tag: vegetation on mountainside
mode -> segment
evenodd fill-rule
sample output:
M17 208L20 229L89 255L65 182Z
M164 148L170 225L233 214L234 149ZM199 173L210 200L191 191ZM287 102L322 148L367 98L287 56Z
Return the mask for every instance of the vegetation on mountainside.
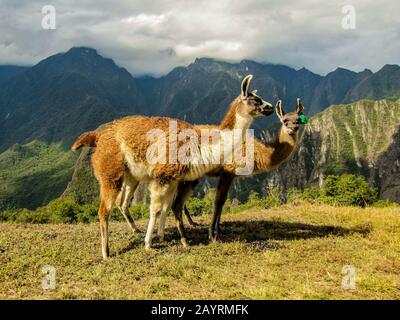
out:
M39 141L33 141L24 145L17 144L1 154L0 155L0 210L19 208L34 208L47 203L51 200L61 195L71 177L77 156L68 150L61 144L50 144Z
M318 185L329 175L354 174L364 176L370 183L378 189L380 198L400 202L400 166L398 162L400 155L400 100L395 101L385 100L374 101L368 100L362 100L351 104L331 106L324 111L312 117L310 122L302 132L302 139L291 160L265 176L263 185L279 185L284 191L293 188L302 189Z
M400 101L396 101L382 100L378 101L366 100L362 100L349 105L338 105L329 107L323 112L312 117L310 126L308 130L318 136L324 149L328 151L322 169L325 174L357 173L366 175L369 162L375 159L387 149L393 141L392 138L399 128L400 122Z

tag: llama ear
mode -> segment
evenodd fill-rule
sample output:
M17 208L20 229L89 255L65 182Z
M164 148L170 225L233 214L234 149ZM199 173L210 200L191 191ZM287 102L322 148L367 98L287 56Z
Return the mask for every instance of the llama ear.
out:
M257 91L258 90L253 90L251 93L254 95L256 95Z
M299 114L303 113L304 109L304 106L303 106L300 98L297 98L296 112Z
M276 105L275 109L278 117L283 124L283 118L284 114L282 104L282 100L278 100L276 104Z
M251 81L253 77L252 75L248 75L243 79L241 87L241 97L245 99L248 97L248 90L250 82Z

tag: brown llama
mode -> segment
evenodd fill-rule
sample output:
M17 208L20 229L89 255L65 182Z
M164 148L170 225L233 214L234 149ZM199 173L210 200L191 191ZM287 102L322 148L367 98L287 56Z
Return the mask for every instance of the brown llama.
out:
M170 142L165 144L167 157L171 160L171 142L176 138L170 133L173 122L177 136L190 130L195 133L197 137L201 137L201 130L186 122L175 119L158 117L132 116L117 120L106 126L101 132L87 132L81 135L72 146L72 150L76 150L83 146L97 146L92 158L94 173L100 185L100 199L99 216L103 259L107 259L109 255L108 236L108 222L111 208L114 204L118 206L133 231L137 230L133 220L128 211L135 190L140 181L148 181L151 195L150 212L150 217L145 240L145 248L150 250L156 218L160 217L158 232L159 238L163 240L166 214L170 208L180 181L195 180L207 173L217 169L222 166L222 162L200 161L206 159L210 160L213 148L226 146L229 151L240 146L234 144L227 136L238 129L245 141L245 131L250 127L254 117L271 114L273 110L272 105L263 100L253 92L248 90L252 76L248 75L242 82L241 93L231 104L227 113L217 130L220 134L218 140L204 146L200 144L197 138L190 142L195 154L188 163L166 161L166 163L152 160L158 159L163 150L153 148L159 140L149 134L155 131ZM178 141L176 147L182 147L185 143ZM182 239L182 243L186 246L186 239ZM229 152L223 156L230 156ZM178 215L178 221L182 221Z
M278 117L282 124L277 137L273 142L264 143L256 139L254 140L254 170L252 175L269 172L289 159L296 147L298 140L298 130L301 123L299 116L303 114L304 108L299 98L297 101L296 112L283 113L282 102L278 101L275 109ZM234 180L237 176L235 173L236 165L233 163L224 166L220 169L214 172L210 172L207 176L219 177L214 207L213 215L209 230L209 241L215 241L218 236L220 220L222 209L226 201L229 189ZM177 195L172 206L172 210L178 212L184 211L189 223L193 226L196 226L191 217L188 209L184 204L191 195L199 180L194 181L184 181L179 184ZM175 213L176 217L180 215Z

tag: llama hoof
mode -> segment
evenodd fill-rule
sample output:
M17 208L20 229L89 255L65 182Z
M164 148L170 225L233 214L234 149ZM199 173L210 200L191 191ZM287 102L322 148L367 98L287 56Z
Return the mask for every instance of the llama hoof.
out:
M151 244L146 243L144 248L146 252L154 252L155 251L151 246Z
M186 238L181 238L181 242L184 248L188 248L189 246L187 242Z
M196 227L200 226L200 224L195 222L190 222L192 223L189 223L191 227Z
M164 242L165 240L164 234L163 236L157 235L152 239L155 240L159 242Z
M137 228L133 230L133 233L136 234L143 234L143 231L141 229Z
M217 243L218 242L218 238L215 234L214 236L210 236L209 238L209 242L212 243Z
M153 254L157 252L157 250L153 248L145 248L145 253L149 254Z

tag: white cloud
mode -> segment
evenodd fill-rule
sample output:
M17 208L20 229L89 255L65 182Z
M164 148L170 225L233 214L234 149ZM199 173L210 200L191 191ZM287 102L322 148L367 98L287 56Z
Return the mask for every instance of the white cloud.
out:
M235 42L216 40L208 40L198 44L192 45L182 44L178 44L175 49L177 55L183 58L187 58L192 59L193 57L197 57L208 56L212 51L212 56L216 58L232 60L233 59L239 59L243 57L242 44L239 42Z
M57 9L57 30L45 30L41 28L41 8L49 2L44 0L30 1L0 0L0 64L33 64L52 54L68 50L72 46L82 45L94 47L103 55L110 57L136 75L148 73L158 75L166 73L176 66L190 63L197 57L203 56L229 60L253 59L263 62L281 63L300 68L304 66L315 72L324 74L340 66L355 70L370 68L375 71L387 63L400 63L400 46L399 15L400 3L396 0L377 1L368 0L336 1L322 2L314 0L264 1L259 0L223 1L206 0L200 1L161 1L53 0L52 5ZM358 27L354 30L345 30L341 28L342 6L351 3L356 9Z
M138 15L131 16L122 20L122 21L127 23L132 26L136 27L137 26L146 26L153 27L158 25L164 21L165 19L165 15L161 14L162 15L154 15L144 14L142 13Z

